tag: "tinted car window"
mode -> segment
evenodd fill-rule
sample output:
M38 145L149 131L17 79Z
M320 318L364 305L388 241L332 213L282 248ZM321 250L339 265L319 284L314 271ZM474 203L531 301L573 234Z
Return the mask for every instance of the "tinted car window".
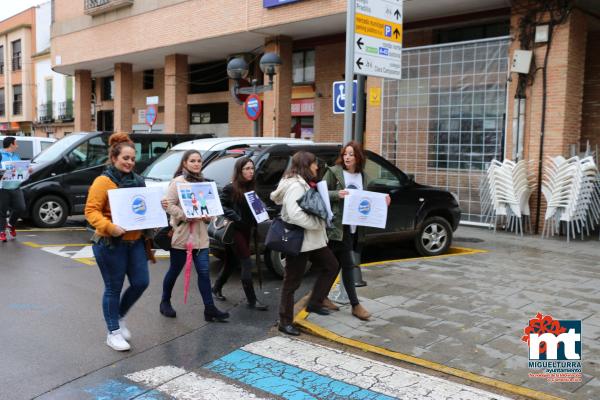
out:
M371 159L367 158L365 165L365 172L369 179L368 186L384 186L391 189L397 188L401 187L401 183L399 179L394 172L385 165L381 164L376 160Z
M256 180L258 185L265 186L276 186L281 178L287 167L290 159L289 155L277 155L269 154L267 158L262 160L257 167L257 173Z
M170 151L164 154L151 164L142 174L142 176L152 179L159 179L163 181L168 181L172 179L181 161L184 152L182 149L177 151Z
M219 188L221 188L228 184L231 180L234 168L235 163L239 157L240 157L244 154L230 154L222 157L213 161L204 168L203 167L202 173L204 177L214 180Z
M33 142L31 141L23 141L17 140L18 147L18 151L17 152L20 156L21 158L25 160L29 160L33 158Z
M108 156L106 143L98 136L82 143L74 149L71 152L68 157L76 169L82 169L97 166L106 163Z

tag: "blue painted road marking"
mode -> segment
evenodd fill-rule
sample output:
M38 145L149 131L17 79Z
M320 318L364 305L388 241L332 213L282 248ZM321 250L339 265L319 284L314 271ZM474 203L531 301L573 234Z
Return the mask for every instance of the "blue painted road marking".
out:
M392 400L393 398L379 393L340 381L336 380L278 361L241 350L237 350L219 359L207 364L204 368L252 386L258 389L292 400L327 399L385 400Z
M138 400L164 400L168 398L163 395L159 392L154 390L150 391L146 388L129 383L125 383L120 381L111 379L99 385L84 390L96 400L128 400L134 398Z

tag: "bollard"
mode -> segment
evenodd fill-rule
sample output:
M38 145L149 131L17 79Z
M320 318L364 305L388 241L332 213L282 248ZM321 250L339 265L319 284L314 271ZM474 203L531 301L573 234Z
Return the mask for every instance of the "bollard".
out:
M351 252L352 256L352 260L354 265L353 270L353 274L354 282L356 287L362 287L367 286L366 280L365 282L362 277L362 272L360 267L361 259L361 253L357 251L353 251Z

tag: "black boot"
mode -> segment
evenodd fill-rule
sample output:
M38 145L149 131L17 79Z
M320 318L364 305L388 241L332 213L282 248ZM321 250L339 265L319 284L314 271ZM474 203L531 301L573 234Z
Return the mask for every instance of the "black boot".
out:
M269 308L267 305L262 303L257 299L253 285L252 280L242 280L242 286L246 296L248 303L247 302L248 308L255 309L261 311L265 311Z
M205 321L212 322L226 322L227 318L230 316L228 312L223 312L216 308L216 306L212 305L206 305L205 308L204 313Z
M226 301L226 297L222 294L222 290L221 287L220 287L215 284L215 285L212 289L213 297L218 300L221 301Z
M173 308L170 302L171 301L161 301L160 306L160 313L165 316L171 318L175 318L176 316L176 312Z

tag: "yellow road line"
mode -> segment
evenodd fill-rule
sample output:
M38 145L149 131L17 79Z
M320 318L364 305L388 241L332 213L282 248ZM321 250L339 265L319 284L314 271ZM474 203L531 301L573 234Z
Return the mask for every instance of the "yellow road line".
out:
M442 255L434 256L420 257L416 257L401 259L389 260L366 263L359 265L362 267L367 267L386 264L392 263L412 261L419 260L426 260L430 259L443 258L455 256L460 256L474 254L486 253L489 251L485 250L476 249L457 247L450 248L448 253Z
M78 244L40 244L32 242L22 242L24 245L35 248L52 247L81 247L90 246L91 244L92 243Z
M96 263L93 258L75 258L71 260L73 260L77 261L86 265L95 266L96 264Z
M534 390L495 379L479 375L413 356L393 351L384 348L341 336L304 319L294 321L306 331L320 337L365 351L385 356L440 372L474 382L492 387L522 396L525 396L537 400L563 400L562 398L551 395L544 392ZM308 314L304 310L296 316L305 318L304 313Z

